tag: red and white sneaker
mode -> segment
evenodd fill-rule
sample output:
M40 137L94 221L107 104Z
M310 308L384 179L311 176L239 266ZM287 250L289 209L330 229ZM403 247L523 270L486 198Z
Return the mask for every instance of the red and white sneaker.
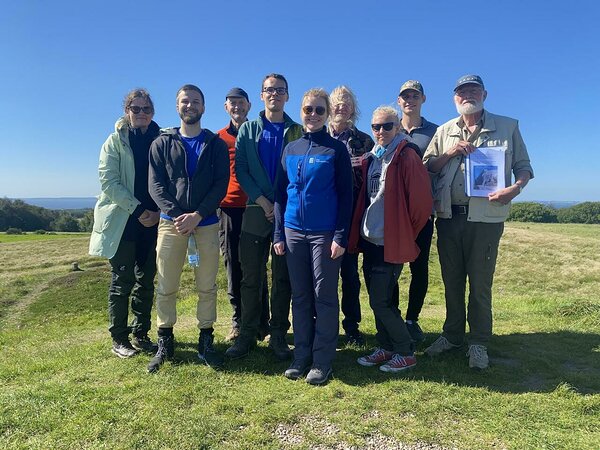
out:
M372 354L360 357L357 360L358 363L363 366L370 367L383 363L390 361L394 355L394 353L381 348L375 348Z
M416 366L417 362L414 354L410 356L402 356L398 354L394 354L390 361L380 367L380 370L386 372L393 372L391 373L399 372L410 369Z

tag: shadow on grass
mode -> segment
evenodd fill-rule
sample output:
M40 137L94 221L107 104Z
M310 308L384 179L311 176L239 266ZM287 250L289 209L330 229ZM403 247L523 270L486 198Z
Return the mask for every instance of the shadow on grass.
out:
M386 382L393 378L487 388L492 391L520 393L535 392L551 392L561 385L567 385L575 391L584 394L600 393L600 335L596 333L581 333L565 330L547 333L511 334L494 336L489 347L491 362L489 370L480 372L470 371L464 349L433 359L425 356L422 352L438 335L428 334L425 342L417 351L418 365L414 370L400 374L389 374L381 372L377 367L368 368L357 365L356 359L369 352L369 348L376 346L374 336L367 336L369 346L363 349L352 347L343 347L337 353L333 368L335 379L350 386L363 386ZM65 328L74 330L83 325L105 324L105 311L107 282L105 272L97 269L65 275L55 280L27 309L19 321L18 327L30 327L33 333L41 323L61 323ZM226 362L223 370L232 373L249 373L281 377L290 362L277 362L265 343L261 343L245 358ZM200 364L196 352L196 342L183 341L176 344L175 364ZM230 344L217 341L216 348L223 354ZM288 333L287 341L292 344L293 336Z
M264 345L257 345L248 356L233 360L226 358L224 366L218 370L231 373L251 373L269 376L283 376L283 372L287 369L291 361L278 361L273 355L271 350ZM176 342L174 364L191 364L206 365L197 357L197 342ZM223 355L231 343L215 342L214 348ZM293 337L288 333L288 342L293 342Z
M427 357L422 351L439 335L428 334L424 344L417 349L417 367L410 371L393 375L381 372L377 367L367 368L359 366L355 359L368 352L346 349L340 352L335 363L335 375L338 380L351 385L359 386L382 382L394 377L463 386L484 387L493 391L517 393L554 391L557 386L567 384L575 391L584 394L600 393L600 335L591 333L580 333L569 331L547 333L515 334L494 336L488 349L490 357L490 368L484 371L469 370L465 347L434 358ZM374 342L374 338L368 335L369 341Z
M387 382L392 378L486 388L492 391L508 393L552 392L560 385L567 385L574 391L583 394L600 393L600 336L596 334L563 331L552 333L515 334L494 336L489 347L490 369L483 371L469 370L465 347L434 358L427 357L422 351L438 336L429 333L425 342L417 351L418 366L414 369L400 374L383 373L376 367L367 368L357 364L356 359L371 351L353 346L339 348L334 363L334 378L342 383L353 386L364 386ZM248 373L280 377L289 365L289 361L277 361L265 345L259 345L246 357L234 360L226 359L222 371L235 374ZM196 342L177 342L174 364L203 364L197 359ZM216 343L214 347L223 354L230 344ZM367 335L368 344L375 344L374 336ZM293 336L288 333L288 342L293 342Z

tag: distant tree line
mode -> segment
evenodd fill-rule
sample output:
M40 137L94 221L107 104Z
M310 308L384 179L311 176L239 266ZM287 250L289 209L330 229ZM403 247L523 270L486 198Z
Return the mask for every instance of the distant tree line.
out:
M27 204L21 200L13 200L5 198L0 198L0 232L5 232L9 229L13 232L55 231L66 232L91 232L93 225L93 210L89 209L73 210L52 210ZM521 222L556 223L571 223L600 224L600 202L584 202L571 207L558 209L536 202L513 203L508 220Z
M93 225L93 211L89 209L73 210L52 210L27 204L21 200L15 200L4 198L0 198L0 231L21 232L50 231L73 232L91 232Z
M522 222L555 223L572 223L595 224L600 224L600 202L588 202L580 203L570 207L558 209L536 202L521 202L512 204L511 211L508 220Z

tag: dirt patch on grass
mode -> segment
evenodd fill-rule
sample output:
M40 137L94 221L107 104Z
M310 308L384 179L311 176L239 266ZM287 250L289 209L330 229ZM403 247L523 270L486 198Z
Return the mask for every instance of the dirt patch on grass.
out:
M293 424L279 424L273 432L274 437L278 439L283 449L292 449L305 444L309 439L308 434L322 437L322 440L328 442L310 445L308 448L312 450L433 450L448 450L448 447L444 447L434 444L423 442L419 442L408 444L400 442L391 437L378 433L370 434L364 438L364 443L358 445L345 442L344 436L340 429L335 425L322 418L302 417L299 423ZM377 417L378 413L371 416L372 417Z

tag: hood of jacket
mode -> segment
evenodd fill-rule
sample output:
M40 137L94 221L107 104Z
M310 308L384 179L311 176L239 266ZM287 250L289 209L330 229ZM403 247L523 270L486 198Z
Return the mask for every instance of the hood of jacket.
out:
M181 141L180 127L170 127L168 128L164 128L160 129L160 136L166 136L170 138L174 138ZM205 143L207 144L218 136L218 135L214 133L210 130L206 128L203 128L200 130L205 132Z
M128 131L129 133L129 124L124 116L116 120L115 127L115 131L120 137L123 140L129 144ZM148 128L148 132L154 132L155 135L158 136L160 131L162 131L156 122L152 120Z

